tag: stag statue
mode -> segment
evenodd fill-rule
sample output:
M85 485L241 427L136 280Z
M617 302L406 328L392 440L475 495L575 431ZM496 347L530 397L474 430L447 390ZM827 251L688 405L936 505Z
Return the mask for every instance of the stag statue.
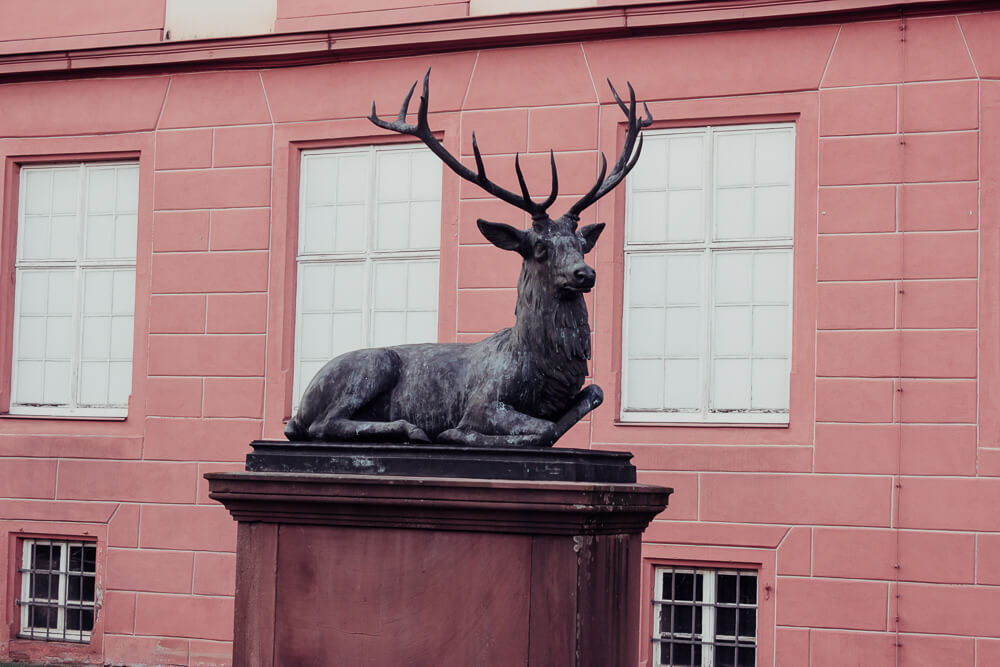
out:
M289 440L430 442L455 445L505 447L548 447L603 401L603 392L595 383L582 388L591 352L588 314L583 295L595 285L596 271L584 262L584 255L593 248L604 227L604 222L578 227L580 213L619 184L637 162L643 143L639 132L653 121L644 103L645 118L638 116L634 91L629 83L630 104L626 105L611 85L615 100L627 117L627 130L622 152L609 174L602 152L600 175L591 189L555 221L546 212L556 199L559 187L554 156L550 150L552 189L541 204L531 198L516 156L515 169L521 192L520 196L489 180L473 133L473 149L477 171L469 170L434 137L427 120L430 69L424 77L416 126L405 122L416 81L411 87L394 122L385 121L376 114L374 100L369 120L381 128L417 137L455 173L504 201L532 215L530 231L479 219L477 228L494 246L519 253L524 258L517 291L516 324L476 343L415 344L351 351L328 362L308 384L296 413L284 431Z

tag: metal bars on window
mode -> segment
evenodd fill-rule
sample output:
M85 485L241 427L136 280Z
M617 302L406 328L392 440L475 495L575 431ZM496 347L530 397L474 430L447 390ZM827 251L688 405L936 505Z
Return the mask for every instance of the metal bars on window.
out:
M96 545L91 542L82 542L41 539L24 539L22 543L22 556L20 569L21 594L17 602L20 613L19 637L51 641L85 642L89 641L95 618Z
M653 667L754 667L756 663L757 610L757 572L745 569L716 570L675 567L656 568L653 604Z

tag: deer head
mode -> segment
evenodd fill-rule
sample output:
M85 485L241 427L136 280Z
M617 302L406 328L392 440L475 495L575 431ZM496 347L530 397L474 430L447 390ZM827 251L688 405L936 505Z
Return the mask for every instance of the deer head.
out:
M643 103L644 118L638 117L634 91L629 83L629 105L623 102L609 80L614 99L627 117L627 130L623 149L611 172L607 173L607 160L602 152L600 175L591 189L555 221L546 212L558 196L558 177L554 154L550 149L551 178L552 184L549 196L543 202L536 202L530 196L519 162L519 154L515 158L515 169L521 193L517 194L502 187L487 178L484 163L473 132L472 141L476 172L470 170L444 148L431 131L427 121L430 68L424 76L416 126L406 123L409 104L417 83L412 85L403 102L396 121L385 121L377 116L374 100L369 120L381 128L417 137L454 172L464 179L476 184L495 197L531 214L532 227L523 231L506 224L478 219L478 226L484 237L497 247L519 253L524 258L524 271L560 299L572 298L590 290L594 285L596 272L584 262L584 255L593 248L605 225L600 223L578 227L580 213L619 184L638 161L642 145L640 130L652 124L652 118L647 106Z

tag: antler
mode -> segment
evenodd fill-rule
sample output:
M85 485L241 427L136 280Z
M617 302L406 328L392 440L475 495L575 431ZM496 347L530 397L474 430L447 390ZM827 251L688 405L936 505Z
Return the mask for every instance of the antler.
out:
M622 181L635 165L641 152L642 144L640 130L652 124L653 120L645 101L642 105L646 118L638 118L635 94L632 85L628 83L630 101L628 107L624 104L608 78L609 86L618 105L628 118L625 142L621 153L610 174L605 178L607 167L607 159L602 151L601 156L601 169L597 181L588 193L575 203L565 215L576 220L582 211L606 194ZM638 146L635 145L638 137Z
M385 121L377 116L374 99L369 120L381 128L417 137L453 171L461 177L480 186L492 195L531 214L534 219L547 218L546 210L556 199L558 192L558 180L554 155L550 149L550 158L552 177L552 189L547 199L541 203L532 201L519 164L519 154L515 158L515 169L522 195L518 195L494 183L486 177L484 164L474 134L472 136L473 150L478 172L473 172L447 151L432 133L427 120L430 67L424 77L416 126L406 123L409 104L417 83L414 82L402 103L399 113L395 121Z

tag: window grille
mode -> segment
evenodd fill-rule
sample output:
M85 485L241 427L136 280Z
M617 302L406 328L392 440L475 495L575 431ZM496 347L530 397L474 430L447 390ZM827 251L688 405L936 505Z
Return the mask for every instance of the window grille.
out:
M744 569L718 570L671 567L656 568L653 604L653 666L658 667L754 667L756 663L757 608L757 572Z
M788 423L791 335L795 125L779 124L691 128L646 133L642 158L627 181L625 260L626 280L623 337L622 419L627 421Z
M50 641L89 642L95 619L96 544L89 542L40 539L24 539L22 543L22 564L20 568L21 594L18 603L20 614L19 637Z
M293 405L297 403L311 378L329 359L355 349L437 341L442 166L426 147L406 144L304 151L302 156L298 230L296 327Z

